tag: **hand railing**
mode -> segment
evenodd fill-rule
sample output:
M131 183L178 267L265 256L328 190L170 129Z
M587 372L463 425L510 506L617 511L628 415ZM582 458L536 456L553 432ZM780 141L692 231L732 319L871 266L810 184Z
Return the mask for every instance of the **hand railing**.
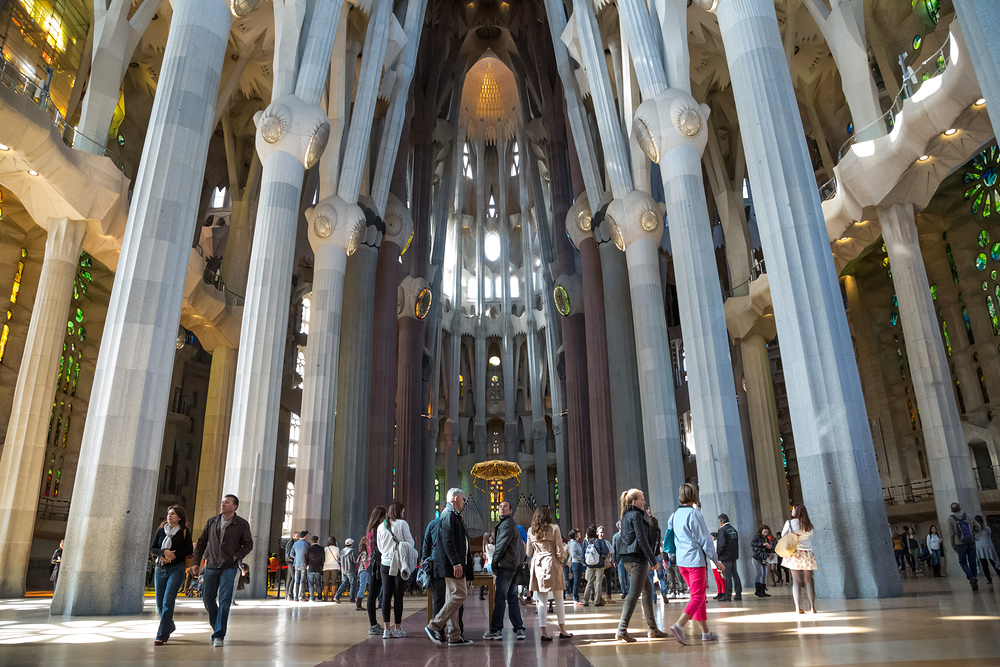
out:
M914 503L933 499L934 493L930 480L921 480L906 484L883 487L883 492L884 500L887 505L904 504Z
M36 512L36 518L40 519L60 521L67 521L70 508L70 501L41 495Z
M733 287L724 294L724 300L734 296L745 296L749 294L748 286L751 282L767 272L765 262L762 258L750 268L750 277L743 282Z
M15 64L4 58L0 60L0 84L18 94L28 97L43 111L48 115L52 123L59 131L63 142L69 147L91 153L108 157L123 174L131 180L134 176L134 169L130 162L121 155L107 148L106 144L86 136L70 125L52 101L45 87L19 70Z

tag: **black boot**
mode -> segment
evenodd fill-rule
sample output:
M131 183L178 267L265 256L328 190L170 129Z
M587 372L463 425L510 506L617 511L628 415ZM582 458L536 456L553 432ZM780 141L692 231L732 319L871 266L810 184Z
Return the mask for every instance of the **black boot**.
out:
M772 597L766 592L767 590L766 583L762 583L761 585L761 589L762 597Z
M762 589L762 585L758 582L756 583L755 584L755 595L758 597L764 597Z

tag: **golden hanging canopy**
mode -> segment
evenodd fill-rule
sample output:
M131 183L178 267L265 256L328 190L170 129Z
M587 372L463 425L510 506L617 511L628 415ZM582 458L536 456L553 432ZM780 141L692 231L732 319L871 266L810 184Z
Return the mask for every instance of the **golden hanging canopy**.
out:
M488 491L478 486L478 480L482 479L487 482L502 482L513 478L519 480L519 476L522 471L518 464L514 462L501 460L490 460L475 464L472 469L471 473L473 476L476 488L484 492Z

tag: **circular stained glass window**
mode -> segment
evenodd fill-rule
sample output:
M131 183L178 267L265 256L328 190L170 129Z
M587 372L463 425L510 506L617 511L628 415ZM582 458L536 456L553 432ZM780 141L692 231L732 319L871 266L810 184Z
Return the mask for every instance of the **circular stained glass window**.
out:
M429 313L432 300L432 291L428 288L423 288L416 299L415 308L415 315L418 320L422 320L426 318Z
M917 35L913 38L912 45L913 49L917 50L921 48L922 42L922 35Z
M566 317L570 315L571 309L570 297L564 287L560 286L556 286L554 290L554 299L556 308L561 316Z
M989 235L987 230L982 230L979 235L978 240L980 247L986 248L989 244Z
M979 253L976 259L976 268L981 271L985 269L987 264L988 259L986 253Z
M1000 168L1000 148L992 146L982 151L966 165L967 169L963 176L963 183L967 186L963 197L971 203L971 209L973 213L978 213L984 218L988 218L993 213L1000 214L1000 189L998 189L998 168Z

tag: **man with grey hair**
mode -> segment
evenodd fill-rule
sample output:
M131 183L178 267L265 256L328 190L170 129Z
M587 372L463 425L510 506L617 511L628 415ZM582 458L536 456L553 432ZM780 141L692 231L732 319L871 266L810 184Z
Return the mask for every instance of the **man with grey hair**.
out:
M451 488L447 494L447 503L438 521L437 543L434 552L434 576L443 579L445 583L445 601L440 610L425 628L425 633L436 644L441 645L446 642L443 633L447 633L448 646L473 644L472 640L466 640L460 633L459 612L467 596L468 582L473 577L473 561L465 525L461 515L466 501L464 492L458 488Z

